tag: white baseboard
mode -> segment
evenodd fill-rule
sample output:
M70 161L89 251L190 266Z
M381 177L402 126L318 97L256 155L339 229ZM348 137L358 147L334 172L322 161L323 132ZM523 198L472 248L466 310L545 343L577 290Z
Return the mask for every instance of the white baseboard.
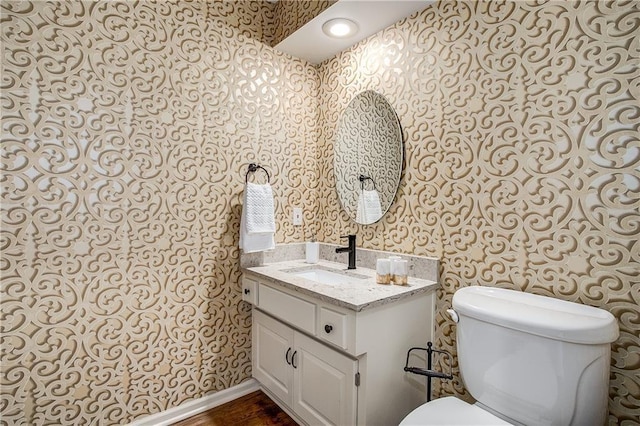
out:
M255 379L251 378L243 383L222 391L191 401L185 403L181 405L159 413L154 414L133 422L128 426L168 426L175 423L198 414L205 411L236 399L260 389L259 383Z

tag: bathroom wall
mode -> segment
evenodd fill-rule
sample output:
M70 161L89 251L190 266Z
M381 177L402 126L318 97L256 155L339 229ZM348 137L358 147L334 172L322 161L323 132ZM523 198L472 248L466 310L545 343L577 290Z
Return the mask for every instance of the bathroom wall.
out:
M516 289L605 308L618 318L621 334L613 346L609 403L611 424L636 424L640 416L640 284L640 246L638 242L640 227L640 2L457 2L443 1L375 35L321 65L319 162L322 233L326 242L338 243L340 234L357 232L361 246L441 258L441 289L438 294L436 346L455 353L455 325L445 314L455 290L465 286L484 285ZM341 112L356 94L369 88L384 94L397 111L403 130L406 156L405 169L395 204L379 224L358 227L340 210L333 175L333 140ZM453 382L437 382L436 395L455 394L468 397L457 371Z
M318 71L304 62L287 57L265 46L264 22L272 6L261 2L76 2L4 1L2 7L2 158L1 296L0 351L2 358L0 424L121 424L240 383L250 377L250 310L240 299L238 234L241 197L247 163L256 161L268 168L276 197L277 242L304 241L287 222L294 204L315 211ZM260 171L251 179L263 181Z
M486 3L442 2L368 39L322 65L319 70L269 49L275 6L261 2L2 2L2 144L0 346L2 361L1 424L124 423L239 383L250 376L249 310L240 300L237 240L242 186L247 163L257 161L269 168L276 196L277 242L298 242L311 232L334 244L343 232L356 231L364 247L440 257L442 264L436 345L455 352L455 326L443 315L457 287L479 284L515 288L606 308L619 318L622 336L613 346L610 407L612 423L633 424L640 416L639 257L639 51L637 2ZM356 226L339 210L332 174L333 136L340 113L355 94L368 88L382 92L398 111L405 135L406 166L396 203L378 225ZM319 222L321 229L295 229L288 224L292 205L304 207L306 223ZM437 393L468 396L458 378L437 388Z

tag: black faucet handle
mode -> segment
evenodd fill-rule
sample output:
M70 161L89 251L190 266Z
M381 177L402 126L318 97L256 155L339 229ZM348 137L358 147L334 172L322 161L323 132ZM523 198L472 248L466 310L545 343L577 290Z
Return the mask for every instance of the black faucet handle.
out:
M352 235L341 236L341 238L348 238L348 247L340 247L336 248L336 253L340 253L347 252L349 253L349 260L347 269L356 269L356 234L350 234Z

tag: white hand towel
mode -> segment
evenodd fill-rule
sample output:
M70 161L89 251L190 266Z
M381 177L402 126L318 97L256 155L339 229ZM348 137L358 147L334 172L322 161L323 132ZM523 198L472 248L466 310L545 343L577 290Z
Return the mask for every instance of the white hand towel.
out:
M244 208L246 211L246 229L249 234L262 233L274 233L276 229L275 224L273 195L271 186L268 184L259 184L247 183L245 189L245 201Z
M370 224L375 222L382 217L382 213L380 200L378 192L375 190L362 190L359 195L356 216L356 222L363 224Z
M260 185L247 183L243 196L243 205L241 217L240 232L240 247L244 253L249 253L267 250L275 248L275 241L274 237L275 229L275 222L273 197L270 185ZM248 230L251 226L252 231Z

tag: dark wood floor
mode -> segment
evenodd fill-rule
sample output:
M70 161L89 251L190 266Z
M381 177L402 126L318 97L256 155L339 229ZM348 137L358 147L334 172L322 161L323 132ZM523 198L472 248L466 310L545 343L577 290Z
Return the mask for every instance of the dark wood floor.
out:
M297 423L266 395L261 391L256 391L245 396L174 424L173 426L228 426L232 425L245 426L297 426Z

